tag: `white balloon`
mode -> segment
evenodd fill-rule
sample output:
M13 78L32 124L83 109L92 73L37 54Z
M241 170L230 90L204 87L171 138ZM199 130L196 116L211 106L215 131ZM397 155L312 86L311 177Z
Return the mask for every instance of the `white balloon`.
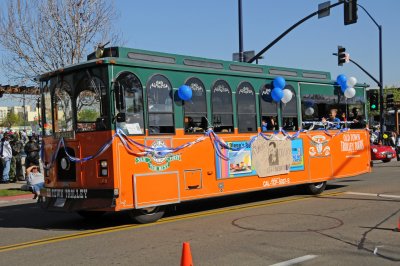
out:
M306 107L305 114L308 116L310 116L314 114L314 108L312 107L308 107L307 109Z
M356 92L356 90L354 88L350 87L346 89L344 93L345 97L348 98L353 98L355 96Z
M293 95L293 93L288 89L284 89L283 92L283 96L281 100L282 102L286 104L287 103L292 99Z
M352 88L356 85L357 81L358 80L354 77L350 77L347 81L347 86L351 88Z

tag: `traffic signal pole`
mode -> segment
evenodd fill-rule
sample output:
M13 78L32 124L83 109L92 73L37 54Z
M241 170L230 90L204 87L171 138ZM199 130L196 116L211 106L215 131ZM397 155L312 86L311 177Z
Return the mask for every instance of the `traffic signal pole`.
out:
M344 2L338 2L329 6L328 6L322 10L317 10L319 11L314 12L307 16L302 19L293 25L288 29L280 35L263 49L252 58L247 61L248 63L252 63L259 58L268 50L278 42L285 36L298 26L306 21L311 18L317 15L322 11L325 10L330 9L339 5L344 4Z
M380 102L380 131L381 133L378 140L382 140L383 136L384 118L384 111L383 113L384 107L384 102L383 81L383 66L382 57L383 59L382 52L382 25L379 25L366 9L361 5L357 4L357 6L364 10L366 13L378 28L379 32L379 82L377 82L379 86ZM374 81L376 81L375 78Z

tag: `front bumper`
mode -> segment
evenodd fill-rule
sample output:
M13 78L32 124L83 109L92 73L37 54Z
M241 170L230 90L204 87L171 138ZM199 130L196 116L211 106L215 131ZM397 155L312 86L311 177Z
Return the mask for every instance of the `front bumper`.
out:
M114 189L97 189L75 188L41 188L41 194L44 199L42 204L42 208L52 211L73 211L86 210L103 209L107 209L115 207L116 199L118 198L118 194L115 193Z

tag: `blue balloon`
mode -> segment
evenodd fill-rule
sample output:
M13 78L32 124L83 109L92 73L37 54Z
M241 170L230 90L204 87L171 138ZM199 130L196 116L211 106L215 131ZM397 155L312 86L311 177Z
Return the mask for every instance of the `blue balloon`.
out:
M283 97L283 90L281 88L277 87L276 87L272 90L271 94L272 98L275 102L280 102Z
M179 98L183 100L184 101L188 101L192 99L192 90L189 86L185 85L181 85L178 90L178 94Z
M338 84L342 86L343 87L344 85L345 87L347 83L347 79L345 75L344 74L340 74L339 76L338 74L337 80L336 80Z
M305 104L306 108L313 107L314 105L314 101L312 100L309 100L305 101Z
M286 82L284 78L280 76L276 77L275 77L273 81L274 88L278 88L282 89L286 86Z
M347 88L347 83L343 84L340 84L342 93L344 93Z

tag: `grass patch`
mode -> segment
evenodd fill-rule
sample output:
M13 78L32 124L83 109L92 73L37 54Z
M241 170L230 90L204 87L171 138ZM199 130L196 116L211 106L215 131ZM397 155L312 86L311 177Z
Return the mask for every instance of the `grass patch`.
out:
M26 194L31 194L31 192L29 191L23 191L19 189L15 189L16 188L12 189L0 189L0 197L9 196L21 195Z

